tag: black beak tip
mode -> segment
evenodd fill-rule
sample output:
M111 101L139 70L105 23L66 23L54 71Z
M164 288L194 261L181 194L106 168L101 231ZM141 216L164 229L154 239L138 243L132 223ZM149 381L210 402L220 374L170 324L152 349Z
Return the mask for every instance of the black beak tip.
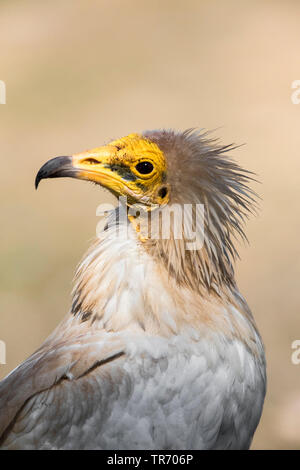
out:
M35 188L37 191L39 183L40 182L42 178L40 174L40 172L38 172L35 179Z
M43 179L50 178L62 177L67 176L71 177L75 174L75 170L72 166L72 157L66 156L56 157L50 160L43 165L38 172L35 179L35 189L37 189L41 180Z

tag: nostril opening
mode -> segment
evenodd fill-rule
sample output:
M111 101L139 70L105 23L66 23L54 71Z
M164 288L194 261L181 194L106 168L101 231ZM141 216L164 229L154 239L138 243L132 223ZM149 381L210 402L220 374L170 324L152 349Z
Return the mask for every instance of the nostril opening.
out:
M97 160L93 158L88 158L84 160L83 159L82 163L93 164L97 164L101 163Z

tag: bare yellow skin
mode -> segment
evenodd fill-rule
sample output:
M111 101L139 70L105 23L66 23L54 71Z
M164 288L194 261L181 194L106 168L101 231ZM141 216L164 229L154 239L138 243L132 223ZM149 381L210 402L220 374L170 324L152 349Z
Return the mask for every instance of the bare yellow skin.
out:
M120 196L127 197L129 205L137 203L147 206L148 211L151 205L158 205L167 204L169 200L169 187L165 182L167 171L166 160L163 153L155 143L151 142L139 134L131 134L127 136L111 142L107 145L102 147L92 149L72 156L72 163L73 167L80 171L76 177L95 182L111 190L115 195ZM137 164L144 162L154 165L151 173L143 174L137 169ZM161 196L160 191L163 187L164 191Z

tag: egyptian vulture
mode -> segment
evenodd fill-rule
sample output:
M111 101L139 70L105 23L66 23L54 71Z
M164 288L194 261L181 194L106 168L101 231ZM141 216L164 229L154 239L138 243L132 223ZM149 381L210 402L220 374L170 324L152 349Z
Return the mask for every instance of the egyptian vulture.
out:
M8 449L248 449L261 415L265 393L266 381L264 348L252 315L235 282L233 263L237 253L234 243L236 234L244 238L243 221L255 205L255 194L248 186L253 174L243 169L227 155L233 146L223 146L204 132L190 131L155 130L127 136L86 152L52 159L42 166L36 177L36 187L43 178L69 177L91 181L109 190L121 199L116 209L109 212L106 224L77 270L71 310L55 330L36 352L9 374L0 384L0 448Z

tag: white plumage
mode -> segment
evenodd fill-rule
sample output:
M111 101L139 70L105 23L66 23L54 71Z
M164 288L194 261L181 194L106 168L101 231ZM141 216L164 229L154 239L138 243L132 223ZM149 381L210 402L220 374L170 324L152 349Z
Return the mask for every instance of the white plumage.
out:
M66 317L39 350L0 383L0 446L4 449L244 449L249 447L261 414L265 392L265 362L263 346L247 304L235 286L222 285L222 297L213 292L204 294L178 282L144 247L134 227L129 221L119 227L119 237L112 236L111 229L106 229L80 265L75 282L73 312ZM130 236L124 236L129 228Z

